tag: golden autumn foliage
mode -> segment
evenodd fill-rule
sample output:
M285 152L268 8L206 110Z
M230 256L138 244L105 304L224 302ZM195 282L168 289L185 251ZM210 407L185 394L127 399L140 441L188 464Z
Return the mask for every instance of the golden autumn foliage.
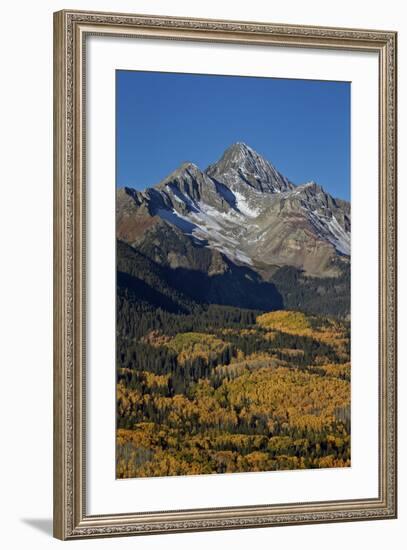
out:
M284 310L282 311L277 311L266 313L257 317L257 323L264 328L286 332L294 334L301 334L310 330L311 326L306 315L303 312Z
M205 360L224 350L228 346L225 342L211 334L194 332L187 333L179 333L165 344L178 353L178 360L180 364L185 363L185 361L199 357Z
M331 345L346 354L345 347L348 342L347 331L343 325L337 320L324 318L324 320L315 316L307 315L301 312L285 310L266 313L257 317L256 322L268 331L272 331L271 334L275 335L275 331L280 331L289 334L301 336L308 336Z
M293 311L277 311L258 316L254 325L242 328L230 328L204 332L186 332L170 337L157 331L149 333L143 340L143 345L152 346L160 354L171 353L169 372L155 371L155 362L139 370L118 366L117 403L117 474L119 478L242 472L292 469L343 467L350 466L350 373L348 327L340 321L316 317ZM185 381L185 385L176 382L180 377Z

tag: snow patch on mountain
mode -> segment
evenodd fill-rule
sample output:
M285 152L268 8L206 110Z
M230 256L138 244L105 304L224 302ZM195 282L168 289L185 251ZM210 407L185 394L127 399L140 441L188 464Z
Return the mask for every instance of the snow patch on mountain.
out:
M175 209L169 210L161 208L157 209L156 213L160 218L181 230L182 232L190 235L202 243L209 244L211 248L215 249L229 257L232 261L249 265L254 265L251 259L245 252L240 249L240 235L242 231L242 224L243 216L236 211L222 212L201 202L200 203L193 201L193 208L187 216L176 211Z
M350 255L351 248L351 244L350 233L346 233L335 217L334 215L328 225L331 232L334 235L335 243L333 243L337 250L343 254Z
M185 233L189 234L193 234L193 232L198 228L186 217L181 215L173 209L171 210L165 209L159 208L161 209L157 209L156 214L162 219L168 222L176 227Z
M250 205L245 196L239 192L235 190L234 194L236 198L236 204L239 211L244 215L250 218L255 218L260 214L260 210Z
M174 200L180 204L188 206L188 208L192 211L196 209L196 206L195 201L178 189L176 185L170 184L169 184L165 186L165 188L170 194L170 195Z
M310 221L320 237L331 243L340 254L350 255L350 233L345 231L334 216L329 219L322 217L316 210L307 212Z

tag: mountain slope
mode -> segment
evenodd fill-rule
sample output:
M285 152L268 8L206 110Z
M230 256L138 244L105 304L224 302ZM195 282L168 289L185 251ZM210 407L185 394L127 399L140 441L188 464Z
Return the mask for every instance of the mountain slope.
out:
M258 274L249 268L235 265L226 258L217 253L193 244L180 233L175 232L169 237L168 233L155 233L153 241L149 241L151 246L147 246L147 240L143 241L143 246L137 250L118 240L117 245L117 276L118 294L128 300L147 306L159 307L169 312L180 313L190 312L198 304L215 304L249 309L268 310L282 309L283 303L282 299L274 284L263 280ZM153 243L158 239L165 241L166 248L160 250L164 257L168 249L181 255L180 249L185 255L184 265L171 266L166 261L157 261L150 259L156 256Z
M140 263L150 261L153 274L160 268L159 278L163 278L169 286L195 302L262 310L291 307L310 312L345 316L349 313L350 219L350 203L333 198L314 182L296 186L283 176L265 159L245 144L237 143L228 148L219 161L202 171L193 163L185 163L154 187L141 191L129 188L118 189L116 206L117 238L121 243L118 249L121 255L126 242L130 250L137 251L141 256L134 259L136 272L145 272L149 269ZM133 281L129 273L118 276L119 284L124 281L132 290L149 297L150 302L171 311L179 307L166 298L153 293L151 289L159 292L159 283Z
M334 276L339 274L337 258L346 263L350 254L350 205L345 201L334 199L313 181L297 187L283 176L265 159L245 144L237 143L228 149L217 163L212 164L204 173L193 163L185 163L157 185L142 192L127 188L118 190L117 209L117 226L118 238L138 246L148 232L163 222L168 226L177 229L194 241L223 254L236 264L249 266L260 273L267 266L271 267L292 266L303 270L310 276Z

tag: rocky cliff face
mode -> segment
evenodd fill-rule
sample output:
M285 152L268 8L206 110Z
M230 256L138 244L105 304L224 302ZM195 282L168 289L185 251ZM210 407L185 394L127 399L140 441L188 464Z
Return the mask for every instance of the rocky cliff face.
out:
M243 143L236 143L227 149L219 161L202 171L193 163L185 163L154 187L141 192L126 187L117 191L117 235L120 240L142 249L154 250L154 259L172 266L194 267L194 263L185 253L185 248L196 247L198 257L205 249L211 271L227 270L228 260L239 266L247 266L264 276L281 266L291 266L302 270L308 275L319 277L331 277L338 274L339 265L350 262L350 203L334 198L313 181L296 186L274 168L267 160ZM174 249L163 252L168 247L161 241L166 233Z

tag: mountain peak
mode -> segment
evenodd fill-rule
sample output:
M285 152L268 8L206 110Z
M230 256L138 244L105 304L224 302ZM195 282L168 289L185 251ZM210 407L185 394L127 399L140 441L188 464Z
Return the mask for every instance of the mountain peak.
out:
M142 192L129 189L118 191L117 204L121 226L121 235L137 237L145 230L148 240L150 228L160 219L203 249L209 248L239 265L252 266L261 275L267 265L273 266L286 265L301 269L314 277L337 274L332 262L338 256L345 257L350 255L350 205L344 201L335 200L312 180L296 186L276 170L271 163L243 142L236 142L229 146L218 161L202 172L193 162L185 162L157 185ZM184 254L179 248L177 256Z
M244 142L235 142L226 149L222 155L221 159L228 160L232 164L238 165L250 159L254 161L264 158L260 155L253 149Z
M195 164L189 161L184 161L179 168L179 170L187 170L195 172L196 171L200 171L199 167Z
M261 192L281 192L293 188L293 185L283 176L278 172L270 162L252 148L243 142L236 142L229 146L224 152L222 156L216 163L209 166L206 171L207 174L232 189L244 188L249 186Z
M171 174L176 175L180 175L184 173L187 173L193 175L201 174L202 173L199 167L195 164L189 161L185 161Z
M246 155L254 154L259 156L252 148L245 143L243 142L238 141L230 145L225 151L225 153L229 152L233 152L240 153Z
M154 187L158 188L162 188L170 182L179 179L179 178L188 180L193 179L202 178L203 174L199 167L191 162L187 161L183 163L160 182Z

